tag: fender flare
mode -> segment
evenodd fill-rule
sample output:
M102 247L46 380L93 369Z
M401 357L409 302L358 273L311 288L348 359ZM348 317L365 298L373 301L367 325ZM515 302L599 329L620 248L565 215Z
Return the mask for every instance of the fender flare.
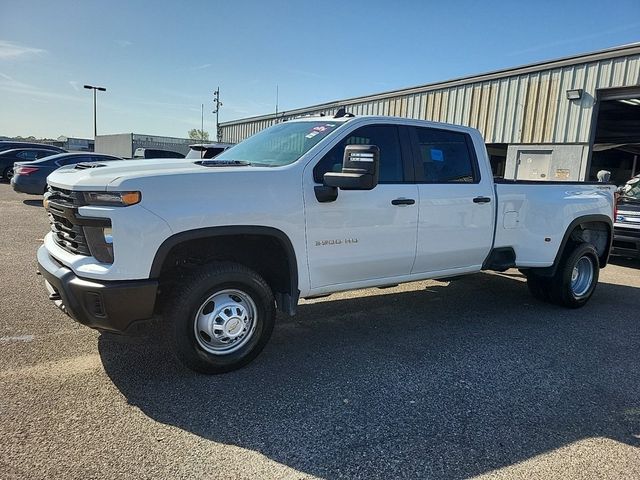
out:
M298 285L298 271L296 254L291 241L287 235L282 231L273 227L246 225L240 226L223 226L202 228L180 232L165 239L156 252L151 268L149 276L150 279L158 279L165 261L172 248L184 242L199 239L239 235L253 235L266 236L274 238L278 241L285 250L289 266L290 289L288 293L296 305L299 294Z
M613 241L613 221L609 216L602 214L593 214L578 217L569 224L565 232L552 266L544 268L536 269L537 274L544 276L551 276L555 275L566 246L569 241L571 234L577 226L583 223L603 223L607 225L609 236L609 240L600 259L600 268L604 268L607 264Z

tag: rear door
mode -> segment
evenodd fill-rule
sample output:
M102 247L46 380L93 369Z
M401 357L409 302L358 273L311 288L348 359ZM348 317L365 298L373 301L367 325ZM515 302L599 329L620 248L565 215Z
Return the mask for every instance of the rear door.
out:
M464 130L452 130L417 126L410 129L412 134L417 186L419 193L419 214L416 259L411 273L457 272L479 270L490 250L493 242L495 207L495 197L492 176L488 168L486 158L479 159L486 163L479 164L475 149L484 147L474 146L472 137Z
M374 124L360 127L350 131L327 153L317 162L308 166L305 172L304 193L308 259L311 288L318 288L339 284L351 284L370 281L380 283L380 279L409 275L415 256L418 210L418 191L413 179L413 169L410 138L405 127L392 124ZM348 191L340 190L335 201L325 203L319 202L314 193L314 186L322 184L324 172L341 170L345 146L353 144L376 145L380 150L380 174L379 183L374 189L367 191Z

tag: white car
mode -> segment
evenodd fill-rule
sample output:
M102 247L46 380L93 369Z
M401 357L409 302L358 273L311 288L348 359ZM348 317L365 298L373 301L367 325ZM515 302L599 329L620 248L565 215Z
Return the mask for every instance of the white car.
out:
M476 129L402 118L341 116L304 118L274 125L211 159L123 162L57 169L49 178L50 191L45 199L53 227L38 252L38 263L52 300L78 322L99 330L128 332L141 322L157 317L173 351L185 365L200 372L217 373L236 369L254 359L266 344L274 327L276 308L293 315L299 299L349 290L516 267L525 273L534 296L573 308L586 304L595 289L600 269L607 264L612 238L613 186L578 182L494 181L483 140Z
M196 144L190 145L190 151L187 153L186 158L197 159L208 159L213 158L234 145L230 143L203 143L201 144Z

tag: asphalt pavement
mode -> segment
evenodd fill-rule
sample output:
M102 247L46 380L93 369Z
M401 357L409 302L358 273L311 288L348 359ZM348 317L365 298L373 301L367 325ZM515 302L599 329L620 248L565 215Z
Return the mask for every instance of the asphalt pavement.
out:
M640 262L620 258L601 272L601 282L588 306L570 311L533 300L522 277L515 269L501 274L477 274L452 282L424 281L383 290L371 289L303 302L295 319L280 317L269 345L256 361L242 370L221 376L200 376L175 364L151 328L144 336L132 338L103 335L74 323L50 303L36 271L35 252L49 226L40 198L14 193L7 184L0 184L0 479L179 478L455 478L640 478Z

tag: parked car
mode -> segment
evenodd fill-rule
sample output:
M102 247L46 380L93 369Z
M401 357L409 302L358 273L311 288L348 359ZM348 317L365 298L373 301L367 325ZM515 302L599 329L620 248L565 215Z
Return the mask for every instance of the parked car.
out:
M0 141L0 152L11 149L32 148L43 148L53 150L62 153L66 151L62 148L55 146L39 143L33 142L11 141Z
M185 155L177 152L159 149L141 148L137 148L134 153L133 159L142 159L165 158L185 158Z
M640 174L628 181L624 187L620 190L614 227L613 253L630 257L640 258Z
M219 154L235 145L231 143L210 143L204 144L198 144L190 145L190 150L185 158L205 159L215 158Z
M0 153L0 173L4 180L10 180L13 175L13 166L15 162L32 161L60 153L60 149L56 147L50 148L39 147L37 148L20 148L7 150Z
M119 162L92 169L56 171L49 176L50 191L45 198L52 226L36 256L50 299L81 324L104 331L133 332L139 323L159 315L167 346L186 367L205 373L220 373L236 369L252 361L266 344L274 327L276 308L292 316L300 299L367 287L385 287L404 282L518 268L526 275L529 289L536 298L570 308L585 306L594 293L601 269L607 264L613 234L614 186L600 183L494 180L482 135L473 128L395 117L342 117L306 117L271 126L210 160L168 160L155 165ZM392 317L386 329L393 331Z
M30 194L43 194L47 188L46 180L49 174L60 167L87 162L104 162L123 159L114 156L94 153L63 153L50 156L31 162L18 162L14 164L14 174L11 180L11 184L14 190L18 192Z

